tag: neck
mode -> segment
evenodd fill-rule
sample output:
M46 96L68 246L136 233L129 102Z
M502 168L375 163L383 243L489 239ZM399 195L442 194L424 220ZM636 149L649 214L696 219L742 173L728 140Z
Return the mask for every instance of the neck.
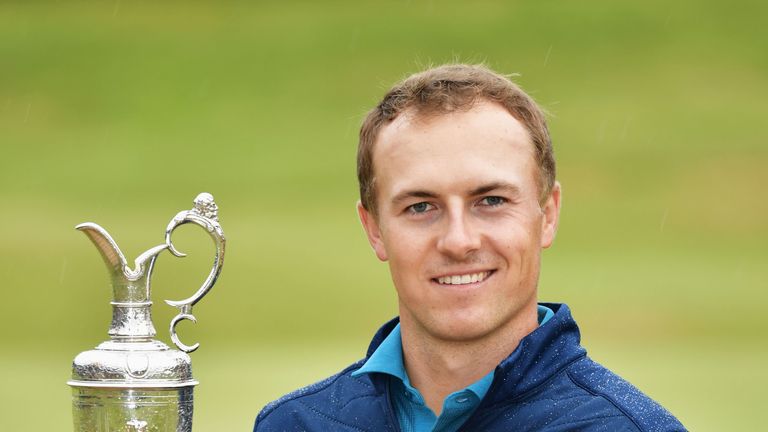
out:
M406 314L401 314L401 329L405 367L412 385L421 393L427 405L436 415L440 416L445 398L451 393L463 389L479 380L490 372L516 349L520 341L537 327L536 303L522 311L519 318L481 337L470 340L449 340L438 337L428 332Z

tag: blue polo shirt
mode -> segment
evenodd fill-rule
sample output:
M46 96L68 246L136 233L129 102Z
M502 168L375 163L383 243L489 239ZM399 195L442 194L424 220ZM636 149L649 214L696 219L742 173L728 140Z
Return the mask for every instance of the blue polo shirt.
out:
M360 369L352 373L352 376L377 372L389 375L392 403L402 432L454 432L469 418L485 395L493 380L494 374L493 370L476 382L461 390L452 393L444 400L442 412L439 417L428 407L419 391L411 385L403 361L401 332L399 323L384 340ZM554 315L553 310L539 304L538 309L538 321L541 326Z

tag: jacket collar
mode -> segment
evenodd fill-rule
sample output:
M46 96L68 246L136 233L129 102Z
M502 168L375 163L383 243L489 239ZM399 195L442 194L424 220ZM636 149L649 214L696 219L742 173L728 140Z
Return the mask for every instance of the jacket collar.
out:
M521 340L517 348L504 360L496 368L493 382L481 405L488 406L524 393L539 385L571 363L585 355L586 351L580 345L580 332L566 304L541 303L554 312L554 316ZM399 322L399 318L394 318L382 326L374 336L367 351L366 360L368 359Z
M399 322L399 316L386 323L377 331L369 345L366 355L366 362L370 357L398 324Z
M483 404L487 406L525 393L546 381L574 361L586 355L586 350L580 346L580 332L566 304L542 303L554 311L554 316L546 324L536 329L523 339L515 350L503 361L496 367L496 378Z

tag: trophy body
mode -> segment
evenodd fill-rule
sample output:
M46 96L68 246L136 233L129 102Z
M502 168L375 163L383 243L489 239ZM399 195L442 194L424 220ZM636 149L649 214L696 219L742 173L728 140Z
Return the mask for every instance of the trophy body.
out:
M110 389L75 390L73 405L76 431L147 431L165 432L192 431L192 386L173 391L162 389L142 389L130 390L126 399L126 391Z
M116 243L104 229L94 223L84 223L76 227L90 238L101 254L110 272L113 291L113 316L109 331L110 340L103 342L94 349L80 353L73 361L71 378L67 383L72 387L74 431L82 432L192 432L193 389L198 383L192 376L191 359L187 353L194 351L200 345L187 346L180 341L175 330L176 323L184 319L196 321L191 309L212 287L220 272L223 261L225 240L217 216L217 208L210 194L200 194L195 200L195 208L181 212L174 217L166 229L166 242L147 250L136 259L134 268L130 268ZM214 266L205 282L195 294L185 300L165 302L181 310L170 324L171 339L179 349L174 349L153 338L156 334L151 318L150 278L157 256L167 249L176 256L185 256L174 248L170 238L176 226L191 222L201 226L207 230L216 247Z

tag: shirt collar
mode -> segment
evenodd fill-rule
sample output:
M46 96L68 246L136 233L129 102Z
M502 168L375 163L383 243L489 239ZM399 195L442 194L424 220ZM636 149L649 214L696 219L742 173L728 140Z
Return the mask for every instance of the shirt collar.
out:
M404 364L402 354L402 343L400 325L399 322L396 326L361 368L351 374L353 376L357 376L369 373L380 373L387 374L399 379L403 383L404 387L412 393L419 394L411 385ZM494 372L492 370L484 377L470 385L465 389L475 394L478 399L482 399L493 381Z
M359 370L352 373L352 376L358 376L363 374L376 372L388 374L396 377L409 385L409 380L404 365L402 353L402 343L400 325L399 322Z
M370 373L381 373L390 375L401 380L407 389L412 389L404 364L402 352L402 344L400 324L398 323L371 355L362 367L350 375L355 376ZM494 372L493 370L476 382L466 388L482 399L493 381ZM554 312L548 307L539 304L537 310L537 315L539 326L544 324L554 316Z
M551 319L554 315L554 311L550 308L546 306L539 304L537 308L538 322L540 326L544 324Z

